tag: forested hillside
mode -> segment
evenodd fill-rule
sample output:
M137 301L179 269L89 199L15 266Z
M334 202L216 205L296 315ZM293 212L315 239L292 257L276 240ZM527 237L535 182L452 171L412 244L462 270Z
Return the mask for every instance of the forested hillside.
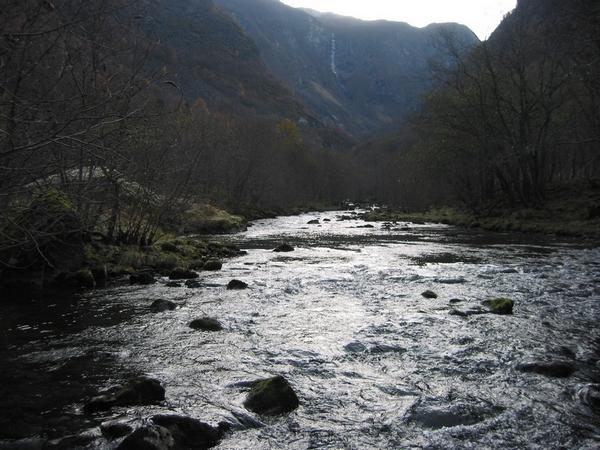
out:
M385 197L392 203L419 208L444 205L465 205L473 212L484 213L504 208L538 208L560 195L579 190L578 201L598 188L600 173L599 131L600 99L600 7L597 2L580 0L571 2L520 0L515 11L507 16L491 38L466 55L462 54L450 38L445 47L453 64L434 68L439 84L424 97L424 106L409 124L393 136L361 146L357 151L357 157L377 163L371 165L371 176L384 181L370 187L373 198ZM592 204L588 211L581 211L581 216L599 214Z

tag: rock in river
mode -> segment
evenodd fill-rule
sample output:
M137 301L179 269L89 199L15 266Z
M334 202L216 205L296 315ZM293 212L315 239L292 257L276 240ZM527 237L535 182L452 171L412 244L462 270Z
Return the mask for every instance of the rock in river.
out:
M117 448L117 450L168 450L175 449L175 441L169 430L163 427L155 425L140 427L125 439L123 441Z
M494 314L508 315L513 313L514 301L510 299L506 298L498 298L494 299L488 300L482 302L483 306L487 307L489 311Z
M534 373L552 377L563 378L568 377L575 372L576 369L571 361L561 360L548 361L542 360L529 360L527 361L522 361L515 366L516 370L526 373Z
M276 247L273 251L276 252L291 252L295 250L294 247L287 243L285 243Z
M251 383L251 388L244 402L244 407L249 410L258 414L269 415L278 415L286 413L296 409L299 405L298 397L289 383L283 376L276 376L271 378L255 381Z
M107 410L114 406L124 406L154 404L159 403L165 399L165 390L158 380L146 377L139 377L131 380L124 386L113 388L91 399L84 407L85 412L91 412Z
M195 272L194 271L181 268L177 268L170 272L169 279L174 280L181 280L194 279L199 277L199 275Z
M193 320L189 325L189 327L195 330L208 331L221 331L223 328L221 324L217 319L209 317L204 317L199 319Z
M152 303L150 307L152 311L157 312L161 312L168 311L176 309L176 304L170 301L162 299L157 299Z
M203 264L202 270L207 271L218 271L222 269L222 262L218 260L214 259L210 259Z
M155 278L151 272L141 271L143 272L137 272L130 275L129 280L130 284L150 285L156 282Z
M232 280L228 283L227 288L229 290L243 290L247 288L248 288L248 284L240 280L236 279Z
M426 298L430 299L434 299L438 297L438 295L432 291L430 290L424 291L421 295Z
M308 220L307 224L312 225L320 224L320 221L318 219L314 219L309 221Z
M152 417L153 423L168 430L174 439L177 448L194 450L199 449L205 449L216 446L219 442L222 436L222 431L221 429L195 419L188 417L176 415L157 415Z

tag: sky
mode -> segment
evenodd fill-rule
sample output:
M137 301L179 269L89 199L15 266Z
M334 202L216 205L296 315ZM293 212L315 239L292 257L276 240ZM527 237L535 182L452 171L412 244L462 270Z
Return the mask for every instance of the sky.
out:
M414 26L421 27L437 22L456 22L466 25L477 34L480 39L487 39L500 22L505 14L515 8L517 0L281 0L282 2L295 7L305 7L324 12L332 12L343 15L355 17L366 20L376 20L381 19L406 22Z

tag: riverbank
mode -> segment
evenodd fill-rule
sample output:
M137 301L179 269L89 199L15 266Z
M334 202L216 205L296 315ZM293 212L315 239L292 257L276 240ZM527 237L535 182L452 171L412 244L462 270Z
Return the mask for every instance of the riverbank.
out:
M410 212L391 209L377 209L363 214L361 218L370 222L412 222L419 223L430 222L474 228L479 228L490 231L537 233L594 240L600 239L600 191L596 190L572 190L551 192L547 201L540 208L504 208L488 214L476 214L456 208L437 208L421 212Z

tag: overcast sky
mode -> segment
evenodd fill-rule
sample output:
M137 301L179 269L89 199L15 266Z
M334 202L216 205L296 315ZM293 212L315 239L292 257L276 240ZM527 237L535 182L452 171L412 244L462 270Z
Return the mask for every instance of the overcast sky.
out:
M382 19L406 22L412 25L420 27L436 22L457 22L468 26L482 39L487 38L500 22L503 16L516 6L516 0L281 0L286 4L297 7L307 7L318 11L329 12L370 20Z

